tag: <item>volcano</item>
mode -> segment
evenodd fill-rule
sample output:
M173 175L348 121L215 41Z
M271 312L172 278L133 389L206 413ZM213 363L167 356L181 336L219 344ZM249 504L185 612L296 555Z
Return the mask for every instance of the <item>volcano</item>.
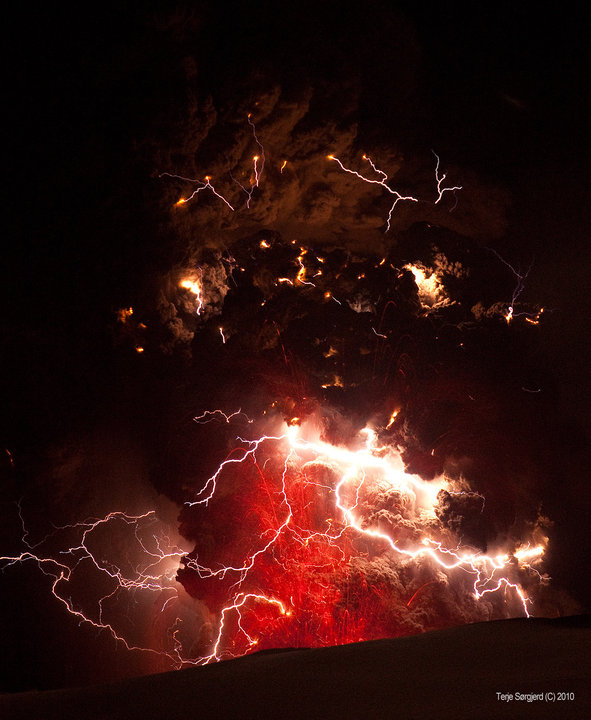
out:
M253 676L289 659L305 679L305 660L335 657L338 665L369 652L368 665L377 669L382 652L398 654L441 641L508 633L563 633L579 659L579 636L565 619L588 611L589 583L584 551L589 511L588 250L586 46L576 12L555 23L517 7L510 12L427 10L375 0L361 7L301 0L280 13L267 1L253 8L185 2L171 8L96 8L92 24L62 9L27 14L11 8L11 203L3 327L2 522L0 557L7 691L44 690L114 681L175 669L204 679L252 667ZM544 685L531 664L533 688Z

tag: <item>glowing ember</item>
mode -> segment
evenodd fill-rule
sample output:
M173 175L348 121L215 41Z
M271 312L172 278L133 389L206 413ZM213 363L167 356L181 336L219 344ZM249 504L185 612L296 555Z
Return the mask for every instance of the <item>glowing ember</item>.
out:
M184 288L188 290L195 296L196 302L196 309L195 311L197 315L201 314L203 307L202 287L200 280L186 279L180 282L180 287Z
M386 424L386 429L390 429L396 420L398 416L399 412L399 410L394 410L391 415L389 419L387 426Z
M419 291L419 299L423 308L428 309L448 305L451 301L447 295L443 284L441 278L435 270L426 268L420 264L407 264L402 268L412 272Z
M125 324L129 317L133 316L133 310L132 306L127 308L120 308L117 312L117 320L121 323Z

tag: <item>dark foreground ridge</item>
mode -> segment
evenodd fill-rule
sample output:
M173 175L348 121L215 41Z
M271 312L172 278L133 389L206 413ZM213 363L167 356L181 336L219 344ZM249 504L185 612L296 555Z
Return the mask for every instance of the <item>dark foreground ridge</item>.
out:
M591 705L591 615L557 619L516 619L474 624L407 637L317 649L297 649L280 652L264 652L213 665L143 677L106 685L55 691L0 696L0 717L18 720L22 718L110 720L212 718L315 718L344 720L350 718L588 718Z

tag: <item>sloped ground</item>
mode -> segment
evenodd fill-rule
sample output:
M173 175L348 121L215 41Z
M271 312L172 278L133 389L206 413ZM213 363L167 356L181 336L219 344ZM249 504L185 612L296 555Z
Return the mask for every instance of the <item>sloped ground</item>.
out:
M214 665L145 677L107 685L0 697L0 716L14 720L29 718L65 720L72 718L105 719L248 718L487 718L584 718L591 708L591 616L555 619L519 619L475 624L408 637L325 648L264 652ZM543 699L526 698L541 693Z

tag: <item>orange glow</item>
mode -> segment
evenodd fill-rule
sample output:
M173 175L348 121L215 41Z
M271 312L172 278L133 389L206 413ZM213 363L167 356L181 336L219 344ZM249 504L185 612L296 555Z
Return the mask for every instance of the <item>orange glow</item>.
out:
M334 376L333 382L324 384L321 386L324 390L330 387L337 387L341 388L345 386L341 377L337 375ZM325 353L325 357L327 356Z
M386 429L390 429L390 428L394 423L399 413L399 410L394 410L390 416L388 424L386 425Z
M180 286L191 291L191 292L197 296L201 295L200 294L200 287L198 281L193 281L188 279L181 281Z
M132 306L127 308L120 308L117 312L117 317L118 321L122 323L126 323L127 319L133 314L133 310Z
M541 558L545 551L544 545L538 545L534 547L523 547L519 549L513 554L516 559L521 562L528 560L536 560Z
M308 251L304 248L300 246L300 254L297 258L300 268L296 276L296 281L302 284L308 285L315 286L311 281L306 280L306 269L303 262L304 258Z
M525 318L526 322L527 322L534 325L538 325L540 321L540 318L544 311L544 308L541 308L538 312L534 317L527 317Z
M202 289L200 284L197 279L192 280L188 278L183 280L179 284L179 286L190 291L195 296L197 304L197 309L196 311L198 315L200 314L204 303L202 295Z
M441 281L441 277L437 270L425 266L420 263L412 264L403 265L403 269L408 270L413 274L418 290L420 305L425 309L430 309L436 307L443 307L450 304L451 302Z

